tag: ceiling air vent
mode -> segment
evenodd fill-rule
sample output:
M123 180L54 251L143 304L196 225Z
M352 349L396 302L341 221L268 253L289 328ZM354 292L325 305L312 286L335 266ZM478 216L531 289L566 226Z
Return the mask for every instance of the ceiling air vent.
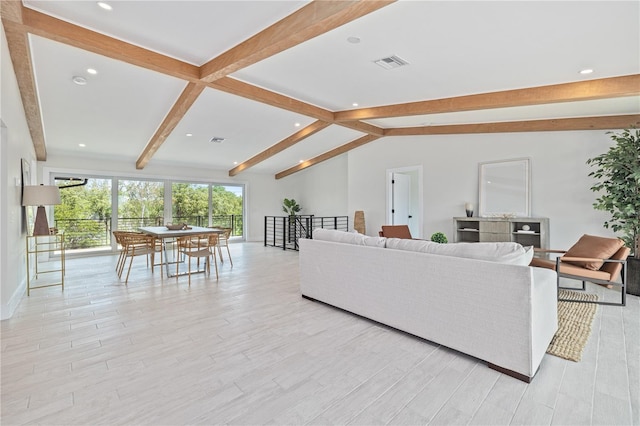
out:
M210 139L210 142L215 143L221 143L226 139L223 137L217 137L215 136Z
M378 65L386 69L391 69L401 67L409 64L410 63L396 55L391 56L387 57L374 61Z

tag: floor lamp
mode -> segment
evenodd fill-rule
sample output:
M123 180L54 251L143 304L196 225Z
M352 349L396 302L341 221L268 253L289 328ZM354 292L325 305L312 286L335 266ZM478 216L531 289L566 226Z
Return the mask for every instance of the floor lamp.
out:
M49 235L49 226L44 205L56 205L61 203L59 188L57 186L43 185L34 185L32 186L25 186L24 188L22 203L23 206L38 206L33 234L34 236Z

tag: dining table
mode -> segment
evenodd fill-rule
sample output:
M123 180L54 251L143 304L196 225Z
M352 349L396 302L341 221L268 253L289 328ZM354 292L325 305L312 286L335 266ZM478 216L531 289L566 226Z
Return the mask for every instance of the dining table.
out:
M164 258L164 263L166 267L166 272L168 277L174 277L185 274L183 273L177 273L171 274L169 266L170 264L174 264L178 261L169 262L166 247L167 240L174 240L180 237L185 236L203 234L217 234L219 235L225 233L224 229L194 226L187 225L182 229L177 230L171 229L165 226L155 226L139 227L138 230L143 233L154 237L160 240L161 242Z

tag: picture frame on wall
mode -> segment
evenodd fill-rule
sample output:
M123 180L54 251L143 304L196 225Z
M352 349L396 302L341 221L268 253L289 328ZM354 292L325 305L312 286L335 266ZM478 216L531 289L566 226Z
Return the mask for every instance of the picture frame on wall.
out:
M32 180L31 167L29 161L23 158L21 160L21 205L24 195L24 187L32 184ZM35 218L32 206L23 206L22 213L22 230L27 233L28 233L31 228L32 230Z
M27 185L31 185L31 174L30 165L29 163L25 158L21 159L21 204L24 196L24 187Z

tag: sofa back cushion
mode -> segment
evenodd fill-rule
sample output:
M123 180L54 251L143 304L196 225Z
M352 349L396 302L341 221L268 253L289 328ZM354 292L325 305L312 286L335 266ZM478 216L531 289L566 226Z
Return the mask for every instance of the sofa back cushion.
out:
M462 243L442 244L421 240L405 240L392 238L388 238L386 247L392 249L414 251L440 255L467 258L479 260L492 261L501 263L528 266L533 257L533 247L524 247L518 243L508 242L468 243Z
M386 238L382 237L371 237L355 232L349 232L329 229L317 228L313 230L313 239L336 242L355 245L360 245L383 248L385 247Z
M598 259L609 259L625 244L622 240L615 238L610 238L594 236L585 234L563 255L567 257L578 257ZM604 262L603 261L567 261L567 263L571 263L585 268L591 270L598 270L602 267Z

